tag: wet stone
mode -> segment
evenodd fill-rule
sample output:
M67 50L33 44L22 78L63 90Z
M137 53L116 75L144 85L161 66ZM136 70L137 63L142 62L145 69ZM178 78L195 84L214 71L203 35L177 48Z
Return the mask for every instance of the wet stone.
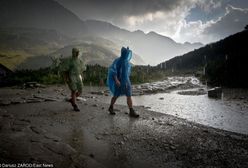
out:
M12 131L19 132L24 131L27 127L27 125L13 125L11 128Z
M23 118L25 119L20 119L20 121L27 122L27 123L31 123L31 121L27 119Z
M50 139L56 142L62 141L60 140L62 139L54 135L50 134L46 134L43 136L47 139Z
M96 92L91 92L91 94L102 95L104 95L104 91L100 91Z
M37 136L33 136L30 138L30 142L39 142L43 139L41 137Z
M93 155L92 153L88 155L92 158L94 158L94 154Z
M11 104L11 101L9 100L0 100L0 106L6 106Z
M10 118L13 119L14 118L13 114L3 114L2 117Z
M7 113L7 110L3 109L0 108L0 114Z
M69 145L64 143L58 142L51 142L47 143L44 143L43 146L52 152L60 155L66 156L71 155L76 153L76 150Z
M38 134L42 134L46 133L46 131L40 128L33 126L30 127L30 128L34 133Z
M88 156L80 155L78 157L74 157L72 158L73 162L72 166L70 167L77 168L104 168L104 166L103 166L97 162L92 158Z
M220 87L215 87L215 88L208 90L208 97L213 98L221 98L222 90L222 88Z
M37 103L44 102L46 100L34 98L29 98L25 100L27 101L25 102L30 103Z

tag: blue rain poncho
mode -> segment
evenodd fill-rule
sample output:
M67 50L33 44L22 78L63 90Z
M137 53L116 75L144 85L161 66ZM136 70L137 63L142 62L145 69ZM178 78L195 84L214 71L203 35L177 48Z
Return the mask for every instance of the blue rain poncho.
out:
M129 62L131 60L132 56L132 51L128 48L122 47L121 51L121 55L119 58L115 59L111 66L109 67L107 80L107 84L113 96L117 96L116 97L124 95L129 96L131 96L131 83L129 78L131 71L131 66ZM119 81L120 81L121 85L120 87L117 86L114 79L114 76L116 76Z

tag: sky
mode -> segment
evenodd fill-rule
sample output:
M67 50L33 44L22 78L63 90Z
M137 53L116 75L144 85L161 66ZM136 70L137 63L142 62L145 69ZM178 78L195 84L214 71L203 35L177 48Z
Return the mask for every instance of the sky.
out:
M201 42L205 44L216 41L230 35L243 30L248 23L248 0L56 0L61 4L73 12L83 20L91 19L105 21L109 22L119 27L132 31L141 30L147 33L151 31L154 31L165 36L171 37L173 39L178 42Z

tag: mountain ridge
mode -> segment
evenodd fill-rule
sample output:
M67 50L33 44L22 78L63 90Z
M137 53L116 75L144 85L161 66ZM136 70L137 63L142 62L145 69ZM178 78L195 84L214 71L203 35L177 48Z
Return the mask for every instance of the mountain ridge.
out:
M133 31L133 32L123 29L105 21L89 20L83 21L72 12L57 2L53 0L2 0L0 3L0 23L1 27L14 27L33 28L50 29L55 30L71 38L79 40L88 36L96 36L110 40L118 46L128 46L144 60L144 64L156 65L158 63L164 60L169 59L176 55L182 54L202 46L201 44L187 44L177 43L172 39L154 32L143 34L142 31Z

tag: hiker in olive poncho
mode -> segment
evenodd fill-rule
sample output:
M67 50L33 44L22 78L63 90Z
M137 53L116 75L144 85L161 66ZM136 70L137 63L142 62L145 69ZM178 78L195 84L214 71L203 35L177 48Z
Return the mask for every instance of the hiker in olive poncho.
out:
M67 59L62 63L60 71L62 72L65 82L67 83L71 91L71 98L69 101L73 107L74 111L80 111L77 105L76 104L76 97L77 97L81 94L83 85L82 80L83 82L83 77L82 73L86 70L86 68L82 61L78 58L79 54L79 50L77 48L73 48L72 51L72 57L68 59Z

